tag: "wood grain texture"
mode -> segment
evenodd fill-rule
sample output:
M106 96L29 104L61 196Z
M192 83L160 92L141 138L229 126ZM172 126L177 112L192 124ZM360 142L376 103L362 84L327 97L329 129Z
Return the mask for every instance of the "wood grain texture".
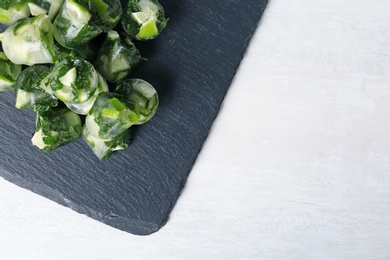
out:
M66 259L72 258L95 259L334 259L390 259L390 222L390 126L389 122L390 98L390 32L389 1L332 0L324 1L296 0L271 0L225 100L221 111L200 154L168 223L159 232L147 237L135 237L100 224L6 182L0 182L0 223L4 223L0 233L0 253L4 257Z

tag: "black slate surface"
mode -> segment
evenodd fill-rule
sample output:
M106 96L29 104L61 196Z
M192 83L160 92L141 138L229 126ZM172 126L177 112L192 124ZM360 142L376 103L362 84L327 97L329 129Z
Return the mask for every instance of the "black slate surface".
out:
M218 111L246 48L264 10L267 0L227 0L221 1L199 0L160 0L170 20L167 28L155 41L142 43L141 53L150 59L133 72L133 77L141 77L151 82L160 94L160 106L157 114L149 123L135 128L132 144L127 150L115 154L105 161L101 162L94 156L82 139L49 153L45 153L32 146L30 140L34 131L34 112L14 109L14 92L0 92L0 175L7 180L99 221L127 232L140 235L147 235L157 231L165 224L187 178Z

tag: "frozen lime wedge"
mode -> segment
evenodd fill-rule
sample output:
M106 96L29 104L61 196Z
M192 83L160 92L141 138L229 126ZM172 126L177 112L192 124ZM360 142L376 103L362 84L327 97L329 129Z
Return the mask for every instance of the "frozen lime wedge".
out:
M33 3L28 3L28 4L30 11L31 15L33 16L37 16L41 14L46 14L47 12L46 10L37 5Z
M59 77L59 81L64 85L67 86L71 86L76 80L77 76L77 72L76 68L72 68L64 75L60 78Z
M31 99L31 93L25 91L21 89L18 89L16 93L16 98L15 107L18 109L20 109L26 106L30 103Z
M142 25L138 34L138 36L137 34L138 39L147 39L155 36L158 34L158 30L156 24L156 20L152 19Z
M73 101L74 97L74 96L69 88L62 88L62 89L54 91L55 96L62 101L66 102L70 102Z
M145 12L139 11L141 12L137 12L131 13L131 15L136 22L140 25L141 25L146 22L149 18L149 14L146 12Z

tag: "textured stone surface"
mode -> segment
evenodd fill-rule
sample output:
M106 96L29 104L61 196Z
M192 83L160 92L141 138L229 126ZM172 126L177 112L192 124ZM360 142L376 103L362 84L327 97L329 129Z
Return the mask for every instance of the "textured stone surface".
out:
M132 144L127 150L117 153L102 163L94 156L82 139L49 153L45 153L32 146L30 140L34 130L35 114L30 111L19 111L14 108L14 92L0 93L0 152L2 156L0 163L0 176L20 186L42 195L56 202L116 228L139 235L146 235L154 232L164 225L177 199L218 111L227 90L266 5L267 0L252 0L213 2L204 0L198 1L185 0L177 1L161 1L170 20L168 27L156 40L139 45L142 54L150 59L133 73L132 77L141 77L151 82L160 94L160 106L157 114L149 123L135 128Z

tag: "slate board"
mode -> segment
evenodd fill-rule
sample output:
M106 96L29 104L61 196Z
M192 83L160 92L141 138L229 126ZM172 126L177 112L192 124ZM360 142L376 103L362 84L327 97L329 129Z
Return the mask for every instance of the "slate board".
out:
M30 140L34 131L35 114L31 111L14 109L14 91L0 93L0 174L4 179L115 228L138 235L147 235L157 231L165 224L172 209L179 196L199 152L206 138L251 37L266 6L267 0L227 0L221 1L199 0L160 0L170 20L167 28L155 41L142 43L141 53L150 59L133 72L132 77L141 77L151 82L156 88L160 97L160 107L155 117L146 124L135 128L132 143L127 150L115 154L105 161L100 162L89 149L82 139L49 153L45 153L32 146Z

